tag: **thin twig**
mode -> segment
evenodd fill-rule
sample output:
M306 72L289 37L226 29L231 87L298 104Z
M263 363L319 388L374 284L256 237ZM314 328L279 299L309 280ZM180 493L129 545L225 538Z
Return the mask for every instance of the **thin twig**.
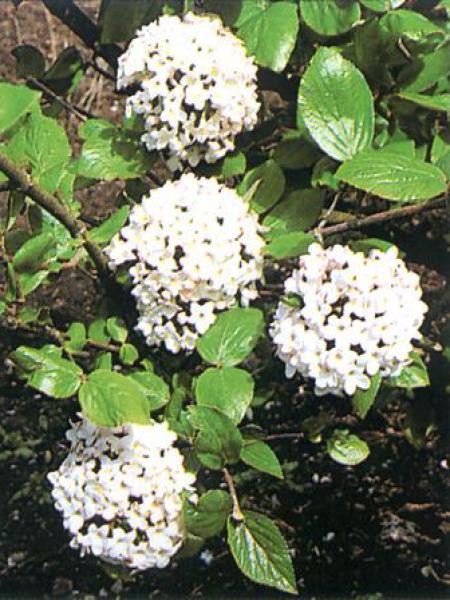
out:
M271 434L265 437L265 440L270 441L270 440L291 439L299 439L304 437L304 432L287 432L285 433Z
M331 204L323 216L323 217L318 226L319 230L325 228L325 226L330 216L334 211L336 207L341 195L338 191L334 196L333 200Z
M228 486L232 500L233 504L233 510L232 514L234 519L238 521L244 521L244 515L241 510L233 478L227 468L224 468L223 471L225 480Z
M15 187L12 183L13 182L7 181L9 182L0 183L0 193L3 192L7 192L12 190L16 188Z
M397 209L384 211L363 217L354 219L354 220L318 229L315 231L323 237L362 228L396 219L403 218L422 213L427 211L446 207L448 196L435 199L425 203L412 205Z
M55 197L37 185L31 178L26 171L18 167L4 154L0 151L0 170L4 172L14 184L18 185L24 193L34 200L37 204L46 210L62 224L66 227L73 237L82 240L83 244L101 276L109 276L108 262L101 248L87 239L87 231L83 223L77 220L63 204Z
M87 61L87 65L96 71L101 75L107 79L115 82L116 80L115 76L111 74L107 71L98 65L96 61L95 62L95 57L94 55L94 60L90 61Z
M62 105L68 110L74 114L79 118L84 121L88 118L96 118L95 116L82 108L75 105L67 101L62 97L53 92L50 88L34 77L30 76L26 80L31 83L36 87L40 89L46 95L57 101Z

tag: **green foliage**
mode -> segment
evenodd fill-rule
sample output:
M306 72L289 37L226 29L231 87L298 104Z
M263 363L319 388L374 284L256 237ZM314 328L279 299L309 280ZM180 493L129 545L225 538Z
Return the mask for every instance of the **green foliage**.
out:
M292 231L305 231L314 225L318 219L324 205L325 194L322 190L308 189L303 189L292 192L281 202L273 209L269 213L263 221L263 225L270 228L270 238L275 237L281 234Z
M242 521L235 520L231 515L228 519L228 543L237 565L245 575L254 581L293 594L297 594L296 582L291 559L286 542L279 530L272 520L262 514L247 510Z
M380 387L382 379L380 373L378 373L371 378L370 387L366 390L357 389L356 393L352 397L353 408L360 418L364 419L369 410L374 403Z
M340 464L348 466L355 466L366 460L370 452L368 445L356 435L350 434L348 430L335 430L333 434L327 442L327 450L331 458Z
M254 308L233 308L219 315L215 322L197 342L197 349L203 360L214 365L230 367L242 362L251 352L264 331L264 319L261 311Z
M295 46L298 30L298 19L297 8L293 2L283 0L275 3L257 0L243 0L241 10L238 18L234 24L238 34L244 41L249 52L254 55L258 64L278 72L282 71L285 67Z
M313 234L294 231L288 233L275 236L266 247L266 252L271 256L277 259L292 258L306 253L309 247L315 240Z
M240 455L241 460L248 465L260 471L270 474L279 479L283 479L283 473L277 457L268 444L267 444L260 440L251 440L245 440Z
M298 99L299 118L303 120L310 134L323 151L336 160L343 161L370 147L374 133L374 106L371 92L361 72L349 61L343 58L336 49L322 47L317 50L301 80Z
M61 351L57 348L53 346L42 347L40 350L24 346L21 346L11 354L11 358L26 380L29 386L51 397L59 399L73 396L77 391L80 386L83 374L81 369L73 362L61 357Z
M212 469L221 469L228 463L232 463L239 460L240 452L243 442L242 437L238 429L230 418L222 412L213 408L202 406L191 406L189 409L189 421L192 426L200 431L196 437L194 446L197 458L206 467Z
M150 401L141 384L132 378L109 370L97 369L89 374L81 386L79 392L79 400L84 415L92 422L103 427L116 427L125 423L134 423L145 424L149 423Z
M398 376L388 378L387 381L388 385L395 387L406 388L408 389L426 387L430 385L429 379L426 366L421 357L417 352L412 352L410 357L411 359L411 363L404 367Z
M250 374L246 371L232 367L226 367L221 369L213 368L208 369L197 379L195 387L195 392L197 404L201 406L208 406L212 408L216 408L224 413L235 423L239 423L244 417L253 399L254 383Z
M243 195L250 190L252 186L257 185L256 190L252 196L251 201L251 209L258 213L261 213L269 209L277 202L284 192L285 186L285 178L282 170L278 164L272 160L268 160L257 167L247 172L242 182L238 188L239 193Z
M0 107L0 133L3 133L15 125L20 118L30 112L34 112L39 106L40 92L31 90L25 86L14 85L6 82L0 82L0 96L1 100Z
M209 490L200 497L197 504L193 504L187 498L184 503L183 512L184 524L189 532L198 537L207 538L219 535L224 527L231 510L231 498L227 492L220 490Z
M357 0L350 0L344 3L339 0L300 0L300 8L301 16L306 24L315 32L324 36L334 36L342 34L348 31L359 21L361 14L360 6Z
M129 377L141 386L141 390L144 394L147 400L150 413L151 412L156 411L167 405L170 399L170 392L169 387L165 381L160 377L148 371L138 371L130 374Z
M88 178L109 180L120 179L131 179L142 175L153 165L153 157L141 146L140 135L129 130L118 129L110 122L99 119L90 119L80 128L79 133L84 140L80 157L76 164L78 174Z
M436 166L416 158L412 158L389 150L382 149L380 150L370 150L357 155L339 167L336 176L353 186L386 199L404 202L427 200L436 196L446 191L446 177Z

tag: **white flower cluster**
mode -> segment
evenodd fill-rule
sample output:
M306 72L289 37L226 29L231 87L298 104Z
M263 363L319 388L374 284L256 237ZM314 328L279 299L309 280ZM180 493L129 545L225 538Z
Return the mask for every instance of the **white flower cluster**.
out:
M118 72L118 89L138 83L139 90L127 100L126 112L129 117L134 113L144 118L146 131L142 138L149 150L164 150L170 169L176 172L185 162L194 167L202 160L212 164L234 149L236 135L255 126L260 105L257 99L256 74L257 69L252 58L247 56L244 44L214 16L197 16L189 12L182 20L176 16L165 16L139 30L126 51L119 59Z
M164 345L173 353L194 348L198 335L203 334L216 319L217 312L239 303L245 306L257 296L256 283L262 277L264 241L259 234L261 230L256 214L249 211L248 203L234 191L212 179L198 178L192 174L185 174L177 181L167 183L162 187L153 191L131 210L129 222L112 240L106 251L112 268L127 262L134 263L129 270L134 286L133 291L140 316L137 327L144 335L148 345Z
M297 372L306 377L314 379L316 396L329 393L353 395L357 389L367 390L370 385L370 377L379 372L384 377L397 375L408 362L413 347L411 341L420 338L419 332L427 307L421 300L421 291L418 275L409 271L393 246L386 253L372 248L367 257L361 252L354 253L350 248L339 245L324 249L318 244L312 244L307 255L300 257L299 268L284 282L288 299L279 303L271 329L271 334L277 347L277 354L286 363L286 376L291 377Z
M71 547L80 549L82 556L90 553L109 562L120 563L132 568L141 570L153 567L163 568L168 565L172 556L179 550L184 538L184 528L181 517L182 503L181 493L185 490L192 493L196 476L184 470L182 454L172 445L178 436L168 429L167 423L144 425L130 424L112 429L98 427L83 419L66 432L66 437L72 444L68 455L57 471L50 473L48 477L53 487L52 494L57 509L64 514L64 526L72 534Z

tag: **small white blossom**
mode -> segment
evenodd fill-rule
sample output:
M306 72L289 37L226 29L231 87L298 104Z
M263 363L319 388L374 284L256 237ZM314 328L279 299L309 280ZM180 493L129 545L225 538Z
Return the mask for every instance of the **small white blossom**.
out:
M245 306L257 296L256 282L262 278L264 241L260 234L262 227L258 224L257 215L249 211L248 203L234 191L212 179L198 178L191 174L185 174L177 181L168 183L153 191L131 210L129 222L113 239L106 251L112 268L124 263L130 263L129 271L134 285L133 291L140 316L137 328L145 337L148 345L163 345L172 353L194 350L197 337L203 334L215 321L218 312L240 303Z
M52 494L57 509L63 513L64 526L72 536L70 547L80 549L81 555L90 553L108 562L121 563L131 568L141 570L153 567L164 568L180 548L185 535L181 512L182 504L181 493L185 491L191 494L191 499L196 500L194 489L195 475L184 470L182 454L172 445L177 437L164 422L145 425L128 424L114 429L93 426L86 418L73 425L66 435L71 444L69 454L56 472L49 473L48 477L53 487Z
M403 260L399 259L397 250L394 246L384 253L373 248L366 257L362 252L355 253L350 248L338 245L325 249L314 243L306 254L300 258L299 267L285 282L285 292L299 299L299 307L283 301L279 303L270 332L277 347L277 355L286 363L286 377L292 377L298 371L303 377L314 379L316 396L329 393L353 395L358 389L365 390L370 387L370 377L379 372L382 377L397 375L410 360L410 354L413 349L412 340L421 338L419 330L428 307L421 300L421 290L418 276L408 270Z
M213 164L235 148L235 136L256 126L260 105L257 98L256 76L257 68L252 57L247 55L244 44L229 29L225 28L217 16L198 16L188 12L182 20L177 16L164 16L139 30L126 51L119 59L118 72L118 89L137 84L140 89L128 99L126 109L127 115L138 114L144 119L146 131L142 138L149 150L162 150L172 171L178 170L186 163L194 167L202 160Z

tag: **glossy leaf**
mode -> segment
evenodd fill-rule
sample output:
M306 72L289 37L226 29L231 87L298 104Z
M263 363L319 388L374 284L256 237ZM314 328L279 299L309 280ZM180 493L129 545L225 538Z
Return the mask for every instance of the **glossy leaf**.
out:
M16 365L24 372L28 385L41 392L51 397L60 399L72 396L76 393L81 383L83 372L74 362L61 358L58 352L48 352L44 348L38 349L22 346L11 354L11 358Z
M244 521L237 521L232 517L228 517L228 543L235 561L240 570L249 578L257 583L269 586L293 594L297 593L295 576L289 551L285 540L274 522L266 516L252 511L245 511Z
M320 35L327 36L336 36L347 32L359 21L361 14L360 6L357 0L347 0L343 3L342 0L300 0L300 11L302 19L312 30Z
M411 389L415 388L426 387L430 385L429 379L426 366L419 354L416 352L412 352L411 355L412 362L403 368L401 372L398 376L388 378L386 381L392 387L397 387Z
M25 86L19 85L15 85L5 82L0 82L0 133L10 129L20 118L37 107L42 93L32 90Z
M375 12L386 12L390 10L398 8L403 4L404 4L405 0L360 0L361 4L365 7Z
M201 496L197 504L193 504L187 499L184 504L183 509L183 518L185 526L189 532L199 537L207 538L219 535L226 523L228 516L231 511L231 500L230 496L227 492L220 490L209 490Z
M367 414L369 410L375 401L377 395L382 381L381 374L378 373L372 377L369 389L365 390L357 389L356 393L352 397L352 403L355 411L362 420Z
M253 399L254 383L250 374L246 371L232 367L226 367L222 369L210 368L205 371L197 380L195 388L196 401L199 406L207 406L212 408L216 408L228 416L234 423L238 424L244 417Z
M79 399L84 416L97 425L107 427L116 427L126 423L132 423L145 424L149 423L150 403L142 388L142 386L131 378L109 370L98 369L90 373L80 388L79 393Z
M295 3L283 0L272 4L262 0L242 0L239 17L235 25L238 29L238 34L244 41L250 54L254 55L258 64L278 72L282 71L285 67L295 46L299 27L297 9Z
M436 111L450 112L450 94L441 94L432 96L428 95L411 92L403 92L396 95L402 99L411 102L416 105Z
M436 166L418 159L409 157L392 151L382 149L367 151L358 155L341 165L336 174L340 179L353 186L386 199L404 202L426 200L430 199L446 191L446 177Z
M269 474L280 479L283 479L283 473L278 459L273 451L268 444L260 440L245 440L240 455L241 460L248 465L258 470Z
M167 404L170 399L170 392L169 387L163 379L153 373L146 371L135 372L127 376L132 379L140 385L144 394L146 397L149 404L149 410L154 411L158 410Z
M80 129L80 134L85 140L82 147L81 155L77 163L78 174L89 178L106 180L135 178L144 174L151 166L154 160L152 155L145 150L139 138L131 132L119 130L111 122L95 119L86 122Z
M48 250L55 242L54 236L50 233L43 233L33 237L23 244L14 256L13 265L17 272L22 272L26 271L31 272L36 270L42 262L45 255Z
M357 465L364 461L369 455L370 451L368 446L365 441L361 440L358 436L349 433L348 430L335 430L332 436L327 442L327 450L331 458L342 465L353 466Z
M241 362L250 354L264 330L264 318L262 313L259 309L251 308L234 308L220 314L215 322L197 342L197 349L202 358L207 362L221 366L233 366Z
M339 52L331 48L321 47L316 52L301 80L298 98L298 106L299 116L304 122L314 140L329 156L340 161L348 159L371 145L374 133L374 106L371 91L362 74L352 63L341 56Z

